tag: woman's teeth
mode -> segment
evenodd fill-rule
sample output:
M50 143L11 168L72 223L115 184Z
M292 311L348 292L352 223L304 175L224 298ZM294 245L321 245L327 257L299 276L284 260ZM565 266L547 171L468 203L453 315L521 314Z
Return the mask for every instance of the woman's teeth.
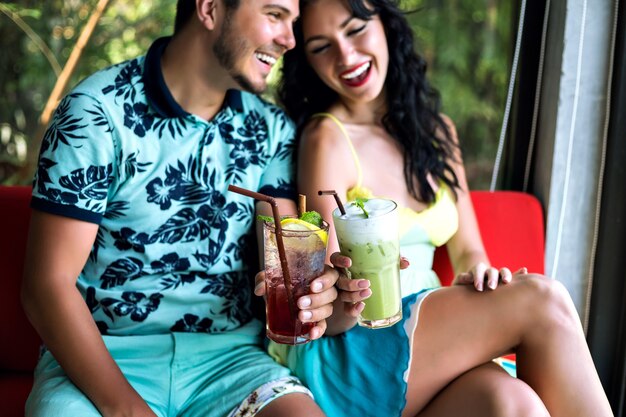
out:
M371 62L367 62L367 63L362 65L358 67L354 70L348 73L341 75L342 78L348 80L355 78L359 76L369 69L371 65Z
M277 59L269 55L261 53L256 53L255 56L261 61L271 66L273 66L277 61Z

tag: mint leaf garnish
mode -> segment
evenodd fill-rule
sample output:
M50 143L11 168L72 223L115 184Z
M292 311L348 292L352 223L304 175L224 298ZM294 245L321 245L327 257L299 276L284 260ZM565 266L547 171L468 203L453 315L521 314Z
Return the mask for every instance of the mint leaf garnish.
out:
M273 217L269 216L259 215L257 215L257 219L261 221L266 221L270 223L274 223L274 221Z
M306 211L300 216L300 220L307 222L316 226L317 227L321 228L322 226L322 218L320 214L318 212L314 211Z
M362 210L366 218L369 218L369 214L365 208L363 204L369 200L366 198L356 198L355 202L353 204Z

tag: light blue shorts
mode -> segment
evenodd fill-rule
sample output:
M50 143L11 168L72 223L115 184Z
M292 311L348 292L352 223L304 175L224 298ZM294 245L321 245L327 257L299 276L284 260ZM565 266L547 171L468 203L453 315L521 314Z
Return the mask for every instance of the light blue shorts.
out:
M272 360L262 348L261 323L256 320L234 331L221 334L177 333L162 335L128 336L103 336L105 344L130 383L158 416L197 416L220 417L241 415L236 409L246 410L249 417L251 405L257 411L273 400L283 395L296 392L311 394L289 371ZM26 404L26 416L46 417L69 416L100 416L99 412L83 393L74 386L50 352L45 352L35 370L35 384ZM254 404L250 404L251 398L255 399Z

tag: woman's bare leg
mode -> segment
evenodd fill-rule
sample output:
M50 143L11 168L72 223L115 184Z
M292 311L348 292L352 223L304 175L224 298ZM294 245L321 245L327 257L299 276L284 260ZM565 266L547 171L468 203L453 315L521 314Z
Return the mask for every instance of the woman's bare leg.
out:
M417 417L550 417L547 409L536 393L524 382L519 379L512 377L497 364L489 362L463 374L449 384L419 413Z
M566 290L559 282L536 275L516 276L513 282L494 291L478 292L469 287L459 286L441 289L427 297L422 306L413 344L413 358L410 371L407 395L407 404L403 417L415 416L445 387L464 373L507 352L517 351L517 376L529 385L539 396L553 417L572 417L583 416L604 417L613 415L592 361L578 315Z

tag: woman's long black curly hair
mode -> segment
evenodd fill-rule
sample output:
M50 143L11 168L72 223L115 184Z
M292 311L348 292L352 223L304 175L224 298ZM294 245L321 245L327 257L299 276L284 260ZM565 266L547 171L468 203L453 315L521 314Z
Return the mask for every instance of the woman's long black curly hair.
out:
M413 32L403 13L393 0L337 0L344 1L355 17L365 21L378 14L385 30L389 54L389 63L385 86L387 108L382 120L383 126L400 145L404 152L404 175L410 193L415 199L428 203L434 202L435 193L427 179L429 173L436 182L443 181L456 194L456 188L461 188L451 164L455 159L456 144L452 141L448 127L440 115L440 95L426 80L426 62L414 49ZM281 81L278 87L278 98L296 124L299 136L312 114L325 111L339 99L338 94L323 83L308 63L305 52L300 19L294 26L296 47L284 55ZM306 12L306 7L317 0L300 0L300 10L303 16Z

